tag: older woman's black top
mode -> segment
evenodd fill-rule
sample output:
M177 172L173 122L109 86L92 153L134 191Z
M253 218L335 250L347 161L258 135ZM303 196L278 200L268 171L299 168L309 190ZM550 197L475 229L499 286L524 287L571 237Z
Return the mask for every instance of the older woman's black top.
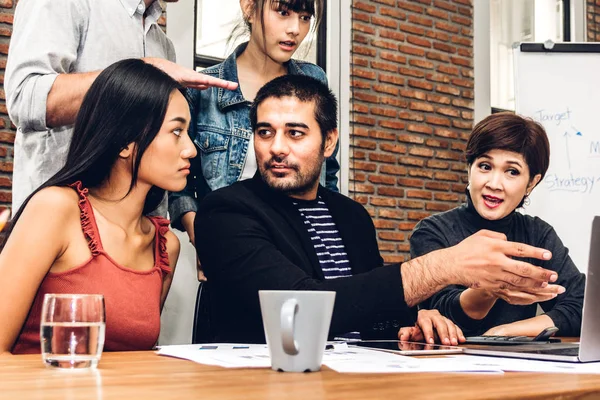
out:
M558 272L558 283L566 288L566 292L549 301L539 303L546 315L550 317L559 329L557 336L579 336L581 327L585 275L579 272L568 254L568 250L563 244L552 227L541 219L515 212L500 220L490 221L483 218L478 214L467 193L468 203L449 211L428 217L417 224L410 239L411 257L418 257L432 251L456 245L464 239L482 229L504 233L510 241L519 242L546 249L552 252L552 259L547 261L527 258L522 261ZM530 318L536 316L537 304L527 306L511 305L499 298L486 317L480 320L473 319L466 315L460 304L459 297L466 287L455 285L450 285L421 304L422 308L435 308L462 328L465 335L479 335L496 326Z

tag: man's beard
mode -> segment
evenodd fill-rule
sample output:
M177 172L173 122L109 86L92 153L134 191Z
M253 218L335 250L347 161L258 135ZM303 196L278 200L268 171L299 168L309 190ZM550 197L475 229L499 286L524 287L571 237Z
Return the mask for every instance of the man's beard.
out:
M302 195L308 192L316 186L320 179L321 171L324 159L323 151L319 151L318 162L316 162L306 171L301 173L299 165L287 162L286 158L275 156L262 164L258 169L263 180L271 189L289 196L298 195ZM273 162L283 164L288 168L292 170L292 180L281 180L277 178L277 169L270 167Z

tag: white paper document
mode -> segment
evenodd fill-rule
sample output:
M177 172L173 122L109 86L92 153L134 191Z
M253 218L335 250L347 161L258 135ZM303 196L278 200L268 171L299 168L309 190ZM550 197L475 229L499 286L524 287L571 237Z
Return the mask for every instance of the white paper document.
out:
M497 357L491 357L472 355L461 355L459 356L449 356L449 359L453 359L457 362L482 367L486 367L497 368L507 372L511 371L516 372L530 372L553 373L559 373L600 374L600 362L584 363L575 363L563 362L545 361Z
M417 358L395 354L387 352L356 348L350 348L346 349L337 349L330 351L326 351L323 358L323 364L336 371L342 373L397 373L434 372L475 372L502 373L502 371L496 367L488 366L476 366L465 363L456 363L453 359L443 358Z
M323 364L338 372L345 373L387 373L410 372L482 372L503 373L497 366L473 365L467 363L461 363L449 358L416 358L378 351L358 348L349 348L344 344L335 344L333 349L324 351ZM230 344L205 344L162 346L157 353L161 355L186 359L202 364L219 366L229 368L268 368L271 364L267 345L245 344Z
M271 366L270 357L267 345L247 344L215 343L213 344L200 344L160 346L157 354L190 360L201 364L214 365L229 368L266 368Z

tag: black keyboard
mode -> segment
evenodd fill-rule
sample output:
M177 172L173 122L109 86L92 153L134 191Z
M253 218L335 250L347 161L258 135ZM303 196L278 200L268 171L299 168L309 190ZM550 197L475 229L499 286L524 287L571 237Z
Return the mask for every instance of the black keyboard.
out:
M560 339L554 338L550 338L547 340L536 340L532 337L524 336L472 336L470 337L466 337L466 342L463 344L491 345L507 345L530 344L546 344L551 343L560 342Z

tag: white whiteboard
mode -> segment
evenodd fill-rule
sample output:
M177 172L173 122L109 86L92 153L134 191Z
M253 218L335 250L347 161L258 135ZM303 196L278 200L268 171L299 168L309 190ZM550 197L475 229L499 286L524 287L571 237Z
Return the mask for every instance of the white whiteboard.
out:
M590 241L591 225L594 216L600 214L600 53L526 52L514 48L516 113L530 117L542 124L548 133L551 153L550 165L545 177L531 194L531 204L523 209L526 214L538 216L553 226L563 242L568 248L575 265L583 272L587 271Z

